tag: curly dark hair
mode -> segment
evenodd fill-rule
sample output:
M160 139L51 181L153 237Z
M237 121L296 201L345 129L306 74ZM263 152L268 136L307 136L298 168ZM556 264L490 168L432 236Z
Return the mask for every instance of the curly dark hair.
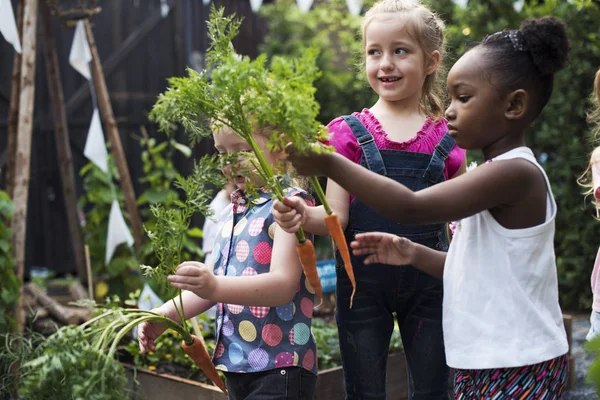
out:
M480 48L485 50L483 56L486 63L488 73L498 89L502 94L522 88L526 90L532 98L532 121L538 116L549 100L553 90L554 74L565 67L570 49L566 25L556 17L548 16L537 19L529 19L522 21L519 30L498 32L487 37L472 49Z

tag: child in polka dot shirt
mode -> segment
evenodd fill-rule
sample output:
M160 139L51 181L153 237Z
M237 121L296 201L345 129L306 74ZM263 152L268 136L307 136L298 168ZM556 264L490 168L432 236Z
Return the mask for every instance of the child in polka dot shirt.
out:
M244 161L226 167L225 174L233 180L237 188L232 194L230 209L222 213L221 229L215 240L211 265L193 261L187 261L179 265L174 276L168 277L171 285L182 290L186 318L190 318L207 310L217 303L216 324L216 348L212 358L216 368L224 372L230 399L257 398L312 399L316 383L317 365L316 343L311 330L314 292L306 280L295 249L296 240L294 235L283 231L274 220L272 213L273 194L262 188L254 199L245 197L246 182L260 187L264 184L258 176L247 172ZM249 145L227 128L221 128L213 133L215 147L219 153L227 154L251 151ZM154 348L154 341L166 328L161 325L145 323L140 325L139 340L141 352ZM254 137L271 165L279 164L285 155L266 151L268 136L264 133L255 132ZM285 190L287 196L300 196L309 206L314 204L312 197L300 188L290 187ZM178 318L173 304L171 300L154 311L174 319Z

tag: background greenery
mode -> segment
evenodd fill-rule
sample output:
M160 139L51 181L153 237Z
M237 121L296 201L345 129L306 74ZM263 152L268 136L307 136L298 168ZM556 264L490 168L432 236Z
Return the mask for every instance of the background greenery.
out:
M13 330L16 326L16 322L13 315L18 299L20 284L14 272L13 268L15 264L13 256L11 240L12 236L12 232L8 225L14 213L14 206L7 193L0 190L0 280L3 284L0 288L0 335Z
M570 2L561 0L527 1L522 11L516 11L511 0L470 0L466 8L455 6L451 0L425 0L429 5L440 14L447 24L448 68L463 53L469 43L481 40L485 35L504 29L517 29L522 18L555 15L568 24L572 50L569 66L556 76L554 93L550 102L529 132L528 143L548 173L559 209L556 224L555 246L558 266L561 304L565 310L578 310L589 309L591 305L590 275L600 240L600 223L594 219L593 206L585 200L575 180L586 168L592 145L585 117L594 74L600 65L600 3L589 0L574 0ZM360 72L359 63L361 50L359 33L360 19L352 16L347 11L344 0L329 0L318 3L307 14L302 14L292 0L278 0L273 4L263 6L260 11L266 19L269 29L261 50L269 55L284 54L298 55L312 45L322 50L318 63L323 72L321 77L316 83L318 100L321 106L319 118L325 124L336 117L369 107L377 100ZM469 152L469 161L480 161L479 153ZM365 1L365 11L374 1Z

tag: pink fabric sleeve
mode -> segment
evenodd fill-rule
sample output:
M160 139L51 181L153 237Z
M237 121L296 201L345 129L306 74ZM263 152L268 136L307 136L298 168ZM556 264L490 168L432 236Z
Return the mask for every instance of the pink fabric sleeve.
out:
M339 117L330 122L327 127L330 134L329 145L333 146L338 153L358 164L360 164L361 156L361 149L350 127L343 118Z
M600 160L593 160L592 167L591 166L592 174L594 197L598 200L600 200Z
M446 179L451 179L456 174L463 162L466 156L466 150L463 149L456 145L451 151L447 160L445 164L445 173Z
M593 302L592 307L595 312L600 312L600 250L599 248L595 261L593 270L591 276L591 285L593 296Z

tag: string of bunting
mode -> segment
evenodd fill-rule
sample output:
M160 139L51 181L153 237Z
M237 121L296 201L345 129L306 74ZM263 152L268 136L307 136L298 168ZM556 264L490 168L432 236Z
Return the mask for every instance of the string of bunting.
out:
M96 95L89 64L92 58L88 42L85 33L84 21L80 19L77 23L69 57L69 64L87 80L90 86L90 90L94 109L83 154L99 168L99 169L108 174L109 172L107 159L108 155L98 107ZM126 243L130 248L135 242L125 221L117 198L116 192L111 178L109 181L113 199L110 211L106 244L105 263L108 264L112 258L117 247L121 244Z
M349 11L352 15L358 16L361 14L363 5L363 0L346 0L346 4ZM301 11L305 13L311 9L314 0L296 0L296 2ZM254 13L257 13L261 6L262 6L263 0L249 0L251 8ZM525 0L516 0L513 5L516 11L520 12L524 6ZM453 3L461 7L467 7L469 0L453 0ZM206 6L210 4L212 0L203 0L203 4ZM571 4L574 0L566 0ZM420 0L411 0L416 3Z

